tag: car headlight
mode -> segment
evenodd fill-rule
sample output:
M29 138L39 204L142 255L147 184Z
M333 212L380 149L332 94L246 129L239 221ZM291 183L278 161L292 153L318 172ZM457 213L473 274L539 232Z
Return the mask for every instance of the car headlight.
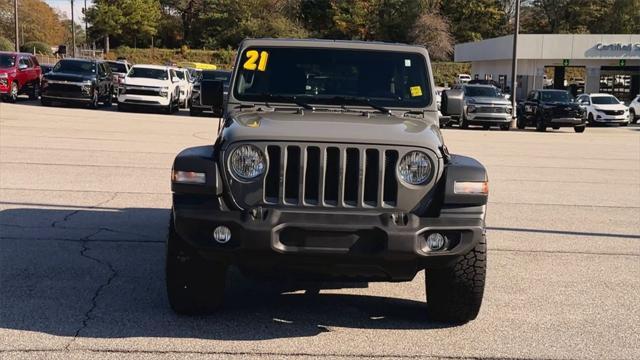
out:
M159 94L164 97L168 96L168 87L163 87L162 89L161 87Z
M265 158L261 150L255 146L251 145L243 145L234 149L230 157L230 167L234 175L243 180L251 180L256 178L264 173L266 165L265 162Z
M506 111L507 114L511 114L513 110L512 107L508 107L507 106Z
M467 112L472 113L476 111L476 106L474 105L468 105L467 110Z
M8 78L8 74L6 73L0 73L0 78Z
M422 184L428 180L432 174L433 168L431 161L425 153L418 151L412 151L404 156L399 163L397 169L399 178L406 183L413 185L417 185Z

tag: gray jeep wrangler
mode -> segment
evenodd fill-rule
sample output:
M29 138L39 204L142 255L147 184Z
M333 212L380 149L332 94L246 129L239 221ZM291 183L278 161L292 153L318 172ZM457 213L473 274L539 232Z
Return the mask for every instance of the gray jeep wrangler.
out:
M219 133L213 145L188 148L175 157L172 175L173 202L166 253L166 284L171 307L181 314L199 314L213 311L221 307L228 267L235 266L247 275L291 279L320 287L324 284L381 281L411 281L418 271L426 270L426 309L431 320L459 323L470 321L478 315L483 295L486 269L485 219L489 181L484 167L474 159L449 153L440 134L429 55L424 47L366 42L307 40L262 39L244 41L240 46ZM223 106L221 85L213 103Z

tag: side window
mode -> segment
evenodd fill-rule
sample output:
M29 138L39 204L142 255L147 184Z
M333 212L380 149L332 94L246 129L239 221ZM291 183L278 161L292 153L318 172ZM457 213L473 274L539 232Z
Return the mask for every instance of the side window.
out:
M29 59L25 57L21 57L19 61L19 65L21 66L26 64L27 68L33 67L30 64Z

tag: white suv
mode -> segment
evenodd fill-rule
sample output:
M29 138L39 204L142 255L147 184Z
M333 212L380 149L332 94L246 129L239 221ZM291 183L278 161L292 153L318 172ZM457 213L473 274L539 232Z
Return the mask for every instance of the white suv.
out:
M589 124L592 125L610 123L625 126L629 125L629 108L612 95L608 94L595 93L597 94L586 94L580 95L577 99L577 101L584 110Z
M120 85L118 93L118 109L121 111L126 111L134 106L138 107L153 108L161 108L167 113L172 113L178 109L180 97L179 80L174 69L166 66L148 65L134 65L127 74Z
M631 123L636 123L640 117L640 95L637 95L632 101L629 105L629 118Z
M190 75L188 70L183 68L176 68L172 70L174 70L176 74L179 79L179 90L180 88L179 101L181 106L187 106L190 99L191 99L191 95L193 88L193 82Z

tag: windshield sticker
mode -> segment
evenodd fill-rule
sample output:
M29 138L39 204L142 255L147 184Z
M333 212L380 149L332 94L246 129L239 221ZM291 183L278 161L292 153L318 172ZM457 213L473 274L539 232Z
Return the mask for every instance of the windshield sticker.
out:
M245 55L247 58L243 65L244 69L252 71L258 70L259 71L265 71L267 66L268 56L268 52L265 51L259 52L256 50L250 50L245 53Z
M406 59L404 60L405 64L405 67L411 67L411 61L410 59Z
M422 96L422 90L420 86L414 86L410 87L410 92L412 97L417 97Z

